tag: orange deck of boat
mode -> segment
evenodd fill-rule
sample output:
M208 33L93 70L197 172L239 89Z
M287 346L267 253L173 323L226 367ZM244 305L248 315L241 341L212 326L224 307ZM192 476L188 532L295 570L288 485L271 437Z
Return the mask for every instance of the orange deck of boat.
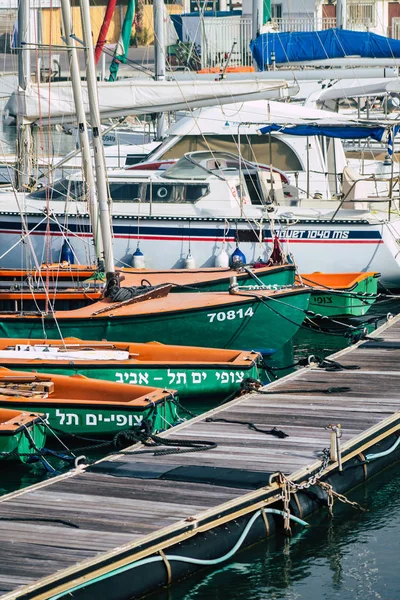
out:
M198 293L169 294L167 297L151 299L145 301L128 304L111 303L107 300L102 300L78 309L66 311L56 311L55 314L58 319L79 319L112 317L120 317L142 315L200 309L217 307L243 303L254 300L254 292L240 292L232 295L227 292L204 292ZM306 289L302 290L296 289L295 291L287 290L258 290L256 294L265 298L274 299L278 301L283 297L289 296L293 293L307 293ZM38 319L37 315L10 313L0 313L0 318L4 320L21 318L28 319ZM108 308L106 312L97 312Z
M22 371L14 371L0 366L0 387L5 383L30 383L54 382L54 391L49 394L48 402L66 402L92 404L100 403L107 404L142 406L169 396L170 393L154 387L134 385L107 381L90 379L80 375L69 376L40 373L29 373ZM18 406L18 402L26 402L26 398L15 396L7 396L3 393L0 400L8 399Z
M19 339L0 338L0 350L5 350L16 345L43 345L64 348L74 352L81 349L90 350L116 350L129 352L130 356L129 360L117 362L128 362L133 364L140 362L150 362L154 364L166 364L183 363L187 365L200 363L222 365L226 364L240 366L248 366L250 362L256 360L259 355L257 352L225 349L207 348L192 346L183 346L165 345L159 342L133 343L98 341L84 341L73 337L66 338L62 341L58 340L34 339ZM38 359L43 360L48 364L64 364L62 360L50 360L45 353L28 359L23 359L25 363L33 366L38 364ZM10 364L21 363L21 358L0 358L0 364ZM72 361L80 364L92 364L91 360L83 360L77 358ZM96 360L96 364L102 363L111 365L116 364L116 360L100 361Z
M301 279L304 284L313 287L324 287L332 289L346 289L354 287L358 283L369 277L376 277L380 274L373 272L338 273L327 273L316 272L309 274L301 274ZM298 283L300 280L298 277L297 279Z
M36 419L40 415L27 412L22 412L17 410L9 409L0 409L0 431L14 431L20 428L22 425L26 425Z

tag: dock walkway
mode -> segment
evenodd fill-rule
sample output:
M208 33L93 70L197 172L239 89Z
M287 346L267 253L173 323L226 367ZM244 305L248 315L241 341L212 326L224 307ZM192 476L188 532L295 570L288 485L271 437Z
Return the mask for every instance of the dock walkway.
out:
M281 489L269 476L279 470L298 483L320 468L321 451L330 445L330 432L324 428L330 424L340 424L342 429L341 448L344 463L383 443L400 430L400 316L393 319L372 334L376 341L369 340L335 354L334 359L344 366L357 365L357 369L330 371L320 368L302 369L264 388L264 393L250 393L179 426L162 436L170 439L205 440L219 444L214 449L180 454L153 455L153 453L122 455L107 458L88 470L79 469L0 498L0 592L3 598L62 598L66 592L75 590L73 597L94 598L94 587L85 588L89 581L107 581L118 572L132 575L129 570L135 562L151 556L160 558L159 568L172 580L171 565L163 552L197 539L197 547L191 549L192 556L203 556L202 545L211 544L204 536L225 525L226 539L212 550L208 547L206 555L220 555L234 546L237 536L230 528L240 530L240 519L251 516L258 509L275 503L281 498ZM289 436L283 438L250 429L245 425L231 421L250 421L263 430L278 429ZM126 598L123 580L120 586L100 595L108 600ZM333 473L339 465L332 462L325 470ZM158 578L155 562L151 577ZM144 574L142 591L148 589ZM349 388L340 393L335 388Z

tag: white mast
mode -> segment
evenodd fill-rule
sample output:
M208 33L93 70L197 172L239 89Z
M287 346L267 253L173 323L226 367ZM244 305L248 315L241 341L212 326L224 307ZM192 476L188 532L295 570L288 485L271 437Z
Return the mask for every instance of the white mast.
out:
M165 52L164 29L164 0L153 0L154 22L154 42L155 64L155 77L156 81L161 81L165 80ZM162 140L165 136L165 117L164 113L159 113L157 117L157 140Z
M336 27L340 29L346 29L347 25L347 0L337 0L336 9Z
M112 243L112 236L108 200L108 195L105 164L104 150L102 140L100 115L99 108L93 44L91 29L90 12L89 0L80 0L83 38L85 53L86 73L88 94L90 109L95 165L97 189L100 214L100 221L104 250L105 271L107 275L114 272L114 261Z
M31 71L30 48L30 0L20 0L18 12L18 84L19 88L18 101L17 126L17 134L18 146L17 153L18 157L17 166L17 186L20 191L25 191L29 185L32 171L32 141L30 124L25 123L24 116L26 111L25 96L26 91L30 82Z
M254 40L260 35L261 29L263 22L263 0L252 0L252 40Z
M61 0L62 16L65 35L65 42L68 48L68 53L70 64L71 79L73 90L74 102L77 116L78 126L79 142L81 150L83 171L89 197L89 211L93 233L93 238L96 255L99 265L103 258L103 248L101 230L99 227L99 216L97 196L94 177L91 154L82 93L82 89L77 51L73 35L73 29L70 0Z

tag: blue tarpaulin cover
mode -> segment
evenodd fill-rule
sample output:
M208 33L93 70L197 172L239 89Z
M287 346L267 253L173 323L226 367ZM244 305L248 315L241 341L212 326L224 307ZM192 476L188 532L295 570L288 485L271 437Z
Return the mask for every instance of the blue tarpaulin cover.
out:
M358 139L370 137L378 141L382 141L385 133L388 132L388 128L383 126L372 126L352 124L344 125L328 125L324 124L310 123L311 124L287 125L273 124L260 128L260 133L265 134L272 132L279 132L291 135L308 136L322 135L328 137L344 139ZM393 127L393 134L396 135L400 126Z
M266 33L259 36L251 42L250 48L259 69L263 70L272 62L271 53L275 54L275 63L281 63L339 58L354 56L377 58L400 58L400 40L389 38L372 33L346 30L334 28L320 31L306 32Z

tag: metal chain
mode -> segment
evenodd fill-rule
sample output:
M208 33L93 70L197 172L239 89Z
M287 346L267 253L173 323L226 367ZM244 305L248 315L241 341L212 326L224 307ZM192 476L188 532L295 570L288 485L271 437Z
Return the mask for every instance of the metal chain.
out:
M318 479L328 465L330 461L330 450L326 447L322 452L322 457L321 466L319 470L312 475L311 475L309 479L300 484L295 483L289 479L283 474L281 474L291 488L297 491L305 489L315 485L318 481Z
M280 481L282 488L282 497L284 512L284 528L286 535L291 536L290 517L290 497L291 491L289 481L282 473L280 477Z
M331 485L327 483L322 481L318 481L317 484L322 489L328 494L328 507L330 506L330 502L329 498L332 498L331 502L331 506L333 506L333 497L337 498L341 502L349 505L363 512L367 512L367 510L358 503L354 501L351 501L343 495L335 491Z

